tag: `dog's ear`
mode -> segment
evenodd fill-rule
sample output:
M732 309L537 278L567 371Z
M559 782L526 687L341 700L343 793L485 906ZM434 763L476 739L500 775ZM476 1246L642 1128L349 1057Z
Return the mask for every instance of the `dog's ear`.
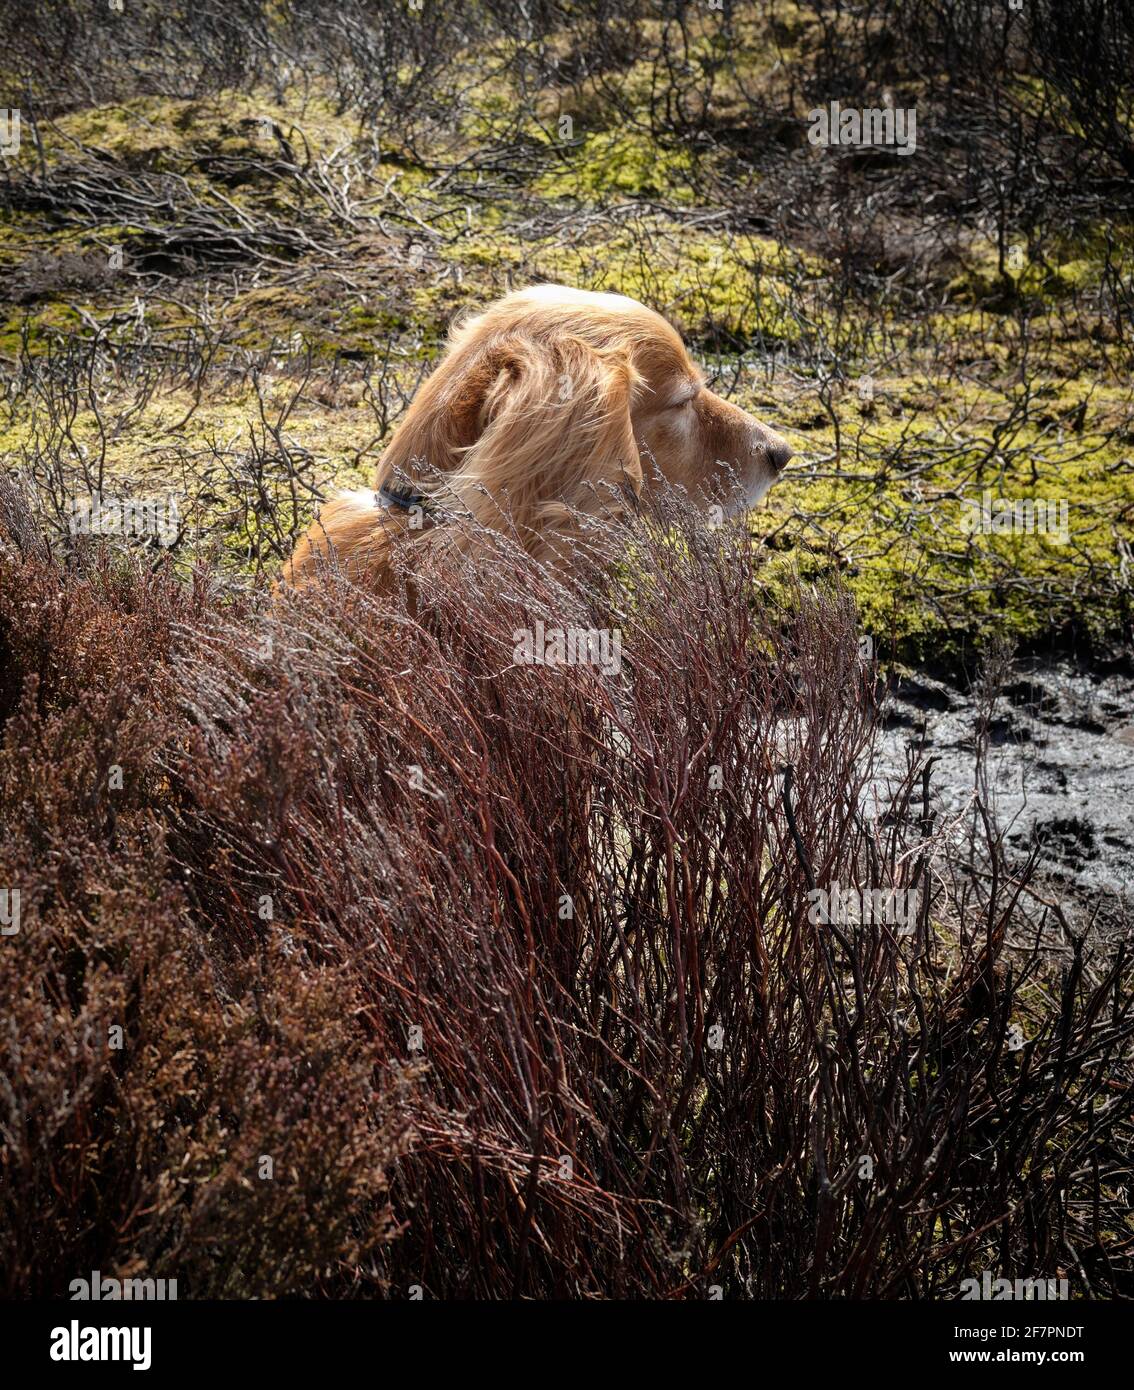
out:
M420 479L423 472L447 474L460 465L464 450L476 440L480 431L478 415L491 376L478 363L478 355L470 330L475 327L475 320L455 337L442 362L422 385L384 452L375 477L375 489L387 483L394 474Z
M463 458L451 481L468 510L485 525L513 527L522 539L568 525L572 513L596 514L612 510L627 493L638 494L644 478L631 419L632 394L641 381L625 349L598 350L577 336L566 334L516 334L487 346L469 376L476 439L461 448Z

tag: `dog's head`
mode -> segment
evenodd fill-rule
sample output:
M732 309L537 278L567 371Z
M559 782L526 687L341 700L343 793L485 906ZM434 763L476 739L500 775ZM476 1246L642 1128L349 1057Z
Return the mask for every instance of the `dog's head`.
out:
M790 446L771 429L709 390L675 330L658 314L628 297L542 285L511 294L455 328L442 363L422 388L384 455L376 482L379 487L399 477L419 479L425 470L443 473L465 507L487 525L506 521L526 538L555 530L573 511L596 512L618 490L638 493L658 478L684 488L695 504L734 511L753 504L776 479L791 456Z

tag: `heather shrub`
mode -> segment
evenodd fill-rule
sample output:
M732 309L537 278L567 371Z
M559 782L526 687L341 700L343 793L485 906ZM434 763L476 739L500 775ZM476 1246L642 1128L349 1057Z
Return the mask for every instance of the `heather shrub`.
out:
M1009 863L987 808L944 819L923 759L894 785L877 786L870 763L880 682L860 653L854 607L844 593L770 579L743 527L708 528L675 498L663 498L625 534L591 536L598 565L578 585L541 570L505 540L441 556L380 602L333 574L303 595L233 594L203 567L188 579L98 546L53 556L13 502L0 588L5 667L2 876L24 893L21 931L3 940L3 1276L7 1290L53 1290L91 1267L177 1276L183 1296L353 1293L438 1297L710 1297L957 1297L959 1280L983 1269L1071 1278L1078 1292L1113 1293L1130 1277L1119 1196L1130 1129L1130 977L1125 953L1028 893L1029 864ZM904 923L815 920L814 893L835 883L907 893L917 908ZM569 627L609 639L573 662L547 642Z
M0 556L0 617L6 678L0 770L0 879L20 893L18 932L4 938L0 1043L0 1286L7 1295L65 1296L68 1282L91 1274L177 1279L180 1297L259 1296L370 1282L368 1256L391 1233L384 1173L403 1140L399 1097L410 1082L388 1066L358 1022L359 999L348 973L266 939L258 951L240 953L219 920L216 932L191 918L181 877L167 850L170 785L161 762L191 731L177 722L169 665L178 626L207 619L206 596L105 554L84 556L76 573L9 553Z

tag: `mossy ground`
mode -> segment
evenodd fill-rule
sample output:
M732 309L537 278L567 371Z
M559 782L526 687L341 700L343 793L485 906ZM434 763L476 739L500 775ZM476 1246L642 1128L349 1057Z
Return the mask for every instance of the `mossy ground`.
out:
M768 547L770 574L787 565L815 579L837 572L860 601L864 627L905 657L962 657L995 631L1025 646L1053 640L1110 649L1129 633L1134 424L1127 343L1091 305L1103 275L1134 265L1134 233L1102 222L1043 250L1014 245L1006 265L993 241L970 238L942 273L936 306L913 321L866 297L833 300L829 289L845 273L836 254L736 228L704 192L728 177L724 147L694 165L690 149L658 140L608 107L597 80L543 89L522 132L523 151L500 177L452 175L453 159L509 130L518 96L485 57L487 75L442 164L368 133L316 88L290 100L236 90L193 101L148 97L67 112L23 144L14 171L62 188L95 168L102 179L76 214L26 206L8 216L0 246L7 302L0 305L0 354L12 383L0 422L0 446L11 469L33 473L48 446L68 468L97 451L117 487L191 490L202 537L226 531L263 404L287 416L268 452L292 449L304 459L311 491L295 503L300 520L329 485L366 479L408 396L437 355L452 315L514 286L543 278L629 294L661 310L679 327L730 397L784 431L798 461L751 519L752 536ZM106 342L174 360L196 339L221 345L203 382L171 366L161 388L134 409L138 389L115 358L98 380L98 413L79 391L66 437L52 439L43 401L26 383L32 364L98 327ZM961 527L962 498L999 497L1066 500L1071 522L1067 544L1043 535L968 536ZM719 110L740 109L744 84L776 82L783 53L794 52L814 18L791 4L774 12L775 46L720 83ZM233 240L187 235L176 263L164 263L162 243L188 227L229 228ZM629 66L621 99L649 104L645 74ZM161 190L157 212L139 216L132 189ZM711 60L714 38L708 30L692 34L693 56ZM212 468L193 489L191 470Z

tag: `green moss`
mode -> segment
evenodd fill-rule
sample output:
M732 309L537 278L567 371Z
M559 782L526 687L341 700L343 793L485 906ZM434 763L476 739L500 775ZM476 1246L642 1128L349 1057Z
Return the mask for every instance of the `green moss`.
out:
M879 405L867 420L847 397L838 406L845 449L840 474L827 462L820 477L803 469L782 481L750 519L755 537L775 539L768 567L773 576L787 565L809 580L839 575L860 604L863 625L889 653L908 659L963 660L966 652L996 632L1021 645L1072 632L1101 648L1119 639L1130 618L1120 545L1134 541L1134 475L1119 446L1102 433L1127 415L1129 399L1121 389L1101 390L1081 434L1067 431L1062 445L1053 438L1044 408L1012 438L1007 461L993 469L981 444L996 419L1007 420L1010 407L1002 396L969 384L950 393L956 415L944 435L939 417L951 415L948 390L935 402L937 419L917 411L891 416L884 404L905 390L916 395L917 383L875 382ZM1069 536L1066 543L1043 531L969 534L962 499L980 502L987 490L993 499L1066 502ZM787 431L800 452L832 453L835 432L826 424L801 436ZM932 459L935 451L943 462L920 469L916 481L878 467L887 457ZM1050 408L1076 414L1086 395L1053 386Z
M273 122L302 154L305 147L318 155L350 141L355 133L351 121L335 113L329 100L317 94L301 104L281 104L267 93L227 91L196 99L179 99L145 95L124 102L93 107L59 116L43 133L47 158L73 157L78 146L95 149L129 167L156 169L179 168L203 152L237 154L253 153L262 157L276 151L276 138L267 122Z
M1007 245L1002 263L998 245L989 239L972 241L964 256L964 268L948 283L949 296L960 303L983 304L1002 307L1017 299L1047 305L1083 291L1097 288L1102 281L1109 251L1112 271L1120 277L1134 268L1134 250L1131 228L1112 229L1109 241L1099 227L1087 233L1059 238L1039 251L1030 251L1022 235Z
M607 203L612 199L652 197L679 203L692 203L693 197L689 182L692 166L692 155L688 149L665 149L640 131L602 131L583 135L578 145L553 148L549 151L547 171L532 180L531 189L539 196L550 198L570 197L594 204Z
M799 335L799 321L787 311L787 272L817 274L819 262L788 250L770 239L748 236L729 238L688 229L662 215L648 214L618 228L583 235L569 245L551 237L527 243L481 234L470 236L441 251L444 259L465 271L460 292L455 295L443 285L419 295L417 302L422 312L433 313L441 301L465 302L479 288L494 294L507 276L515 284L548 281L622 294L641 300L665 315L691 340L708 345L741 348L754 343L793 342Z

